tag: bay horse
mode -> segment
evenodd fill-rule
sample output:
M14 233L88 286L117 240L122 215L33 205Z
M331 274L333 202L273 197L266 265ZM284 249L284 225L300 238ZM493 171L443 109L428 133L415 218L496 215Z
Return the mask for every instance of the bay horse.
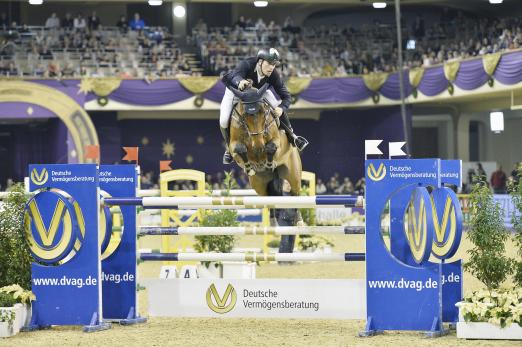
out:
M279 129L279 120L270 104L264 97L269 85L265 84L259 90L252 88L242 91L232 87L231 90L240 101L234 105L231 118L229 151L238 165L248 174L250 184L259 196L283 196L282 184L284 179L289 182L291 196L298 196L301 189L302 164L299 152L296 147L292 146L283 130ZM279 213L278 224L291 225L299 225L303 223L298 209L287 209ZM295 236L281 236L280 252L291 253L294 246Z

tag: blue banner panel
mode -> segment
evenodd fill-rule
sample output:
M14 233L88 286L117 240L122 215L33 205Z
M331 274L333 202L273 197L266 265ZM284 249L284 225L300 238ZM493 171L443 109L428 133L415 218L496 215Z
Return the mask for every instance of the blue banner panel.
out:
M122 232L112 232L112 223L109 229L105 231L110 240L108 247L102 253L103 307L105 318L113 320L132 319L137 313L137 295L136 226L136 206L114 207L122 217ZM135 197L137 188L137 174L135 165L101 165L99 174L100 188L104 197Z
M441 330L442 314L441 264L428 263L412 266L404 263L390 252L384 242L381 232L381 215L385 209L389 200L403 189L408 187L429 186L440 187L440 161L436 159L422 159L418 160L367 160L365 164L366 182L366 248L367 310L367 331L390 330ZM419 233L427 232L427 228L418 230ZM423 239L424 235L418 235L418 239Z
M32 290L37 298L33 303L33 318L32 325L38 326L61 325L81 325L98 324L102 319L100 256L98 234L98 170L95 164L81 164L76 165L29 165L30 182L29 189L33 192L41 190L27 205L24 221L29 242L32 246L32 251L38 263L32 263Z

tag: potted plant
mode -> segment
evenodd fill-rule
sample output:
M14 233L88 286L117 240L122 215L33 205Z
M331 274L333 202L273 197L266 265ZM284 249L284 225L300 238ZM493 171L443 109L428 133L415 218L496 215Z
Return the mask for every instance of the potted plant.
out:
M19 324L17 324L16 320L19 316L17 311L21 311L19 308L15 307L16 302L12 295L6 293L0 292L0 338L6 337L10 337L15 335L19 332L20 328Z
M522 297L519 289L509 289L501 288L501 285L513 271L513 261L505 255L505 243L510 236L504 227L501 209L499 205L494 202L492 193L483 178L475 179L470 198L470 223L467 236L473 244L473 248L468 251L470 259L463 267L485 285L485 289L477 291L465 297L464 301L455 304L459 307L459 321L457 325L457 337L472 339L522 339L522 327L520 323L522 312Z
M194 237L196 241L194 247L197 252L209 252L228 253L232 251L236 241L236 236L232 235L199 235ZM199 226L208 227L234 227L239 225L237 218L237 210L204 210L199 222ZM222 278L224 273L223 266L228 264L221 262L203 262L202 266L199 267L198 274L203 277L208 276ZM224 182L225 188L221 195L225 196L229 196L231 190L238 187L236 182L232 176L232 172L225 172L225 177ZM212 195L211 187L207 184L207 188Z
M3 200L3 204L0 208L0 287L16 283L20 284L20 286L27 289L31 288L31 267L32 257L30 253L23 226L24 207L27 201L27 197L22 184L17 184L11 187L10 194Z
M7 286L0 288L0 293L5 293L11 295L16 302L15 307L21 307L21 315L19 320L20 328L22 328L29 325L31 320L32 314L32 309L31 302L36 299L35 295L30 291L24 289L17 284Z

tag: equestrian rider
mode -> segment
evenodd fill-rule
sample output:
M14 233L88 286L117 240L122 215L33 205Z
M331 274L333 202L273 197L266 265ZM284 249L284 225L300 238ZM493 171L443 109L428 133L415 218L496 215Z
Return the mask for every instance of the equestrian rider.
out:
M266 91L265 98L272 107L274 115L280 119L282 123L290 143L301 151L308 145L308 140L294 134L288 116L288 112L291 102L291 96L278 72L275 68L280 62L280 56L278 52L275 48L270 48L269 50L261 49L258 53L256 57L251 57L244 60L234 69L223 76L222 81L226 87L225 93L221 103L220 112L220 126L222 135L227 145L230 140L229 122L233 106L234 93L228 88L232 87L241 91L252 86L258 89L267 83L272 87L282 100L280 104L270 90ZM223 164L230 164L233 160L232 156L227 149L223 157Z

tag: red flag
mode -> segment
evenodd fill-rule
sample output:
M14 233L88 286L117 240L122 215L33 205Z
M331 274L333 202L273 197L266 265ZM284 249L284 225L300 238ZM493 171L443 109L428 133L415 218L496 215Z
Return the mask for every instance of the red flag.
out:
M130 161L134 161L138 162L138 147L123 147L123 148L126 153L126 155L121 159L124 160Z
M170 165L172 161L173 160L167 160L163 161L160 161L160 173L164 171L169 171L173 169L170 166Z
M97 162L99 162L100 156L100 147L97 145L86 145L84 149L85 150L84 159L92 159Z

